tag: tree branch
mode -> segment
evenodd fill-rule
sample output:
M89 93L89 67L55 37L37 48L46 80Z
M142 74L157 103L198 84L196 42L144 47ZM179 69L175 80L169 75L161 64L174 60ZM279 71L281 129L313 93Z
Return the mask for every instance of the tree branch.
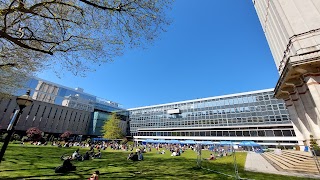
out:
M2 37L10 41L19 46L24 48L29 49L40 52L52 55L54 54L52 52L40 49L34 48L23 43L16 39L12 37L6 33L4 31L0 30L0 37Z
M122 11L126 11L126 10L122 8L127 5L123 5L120 3L118 7L108 7L99 5L94 3L87 0L79 0L79 1L91 6L94 6L92 7L98 8L104 10L119 11L119 12Z
M7 63L5 64L0 64L0 68L5 67L14 67L18 64L14 63Z

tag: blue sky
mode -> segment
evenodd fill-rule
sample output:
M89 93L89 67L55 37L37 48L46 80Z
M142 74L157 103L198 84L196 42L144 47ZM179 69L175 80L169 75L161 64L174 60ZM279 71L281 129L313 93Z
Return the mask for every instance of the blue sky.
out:
M69 87L83 87L85 92L120 103L124 108L128 108L159 104L206 97L264 89L274 87L278 78L278 73L253 5L252 1L246 0L241 1L231 0L176 0L169 15L173 22L155 43L144 49L128 50L123 56L119 57L113 62L97 67L96 72L88 73L86 77L76 77L69 73L65 73L60 79L49 70L40 73L38 77Z

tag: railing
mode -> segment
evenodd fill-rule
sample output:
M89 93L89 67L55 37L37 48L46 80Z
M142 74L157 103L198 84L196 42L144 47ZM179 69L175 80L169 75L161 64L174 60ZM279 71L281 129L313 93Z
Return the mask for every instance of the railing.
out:
M315 150L311 150L312 156L314 160L319 173L320 175L320 163L317 157Z

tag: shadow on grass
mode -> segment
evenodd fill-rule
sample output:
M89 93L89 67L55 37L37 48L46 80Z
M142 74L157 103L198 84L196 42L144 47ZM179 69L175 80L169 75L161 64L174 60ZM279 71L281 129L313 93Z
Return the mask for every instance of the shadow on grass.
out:
M130 151L111 151L113 150L102 151L102 158L80 162L76 161L71 162L78 167L76 171L63 174L54 173L54 168L62 164L60 158L62 154L72 154L77 147L73 148L64 148L36 146L29 147L27 146L9 146L5 156L8 161L3 161L0 165L0 179L83 179L87 179L96 170L100 170L100 179L187 179L232 179L232 178L204 170L196 167L196 154L192 151L187 151L180 156L172 157L168 154L156 154L156 151L150 152L144 154L144 160L135 162L126 159ZM211 169L233 175L234 171L232 157L227 157L211 162L203 161ZM245 172L243 169L245 158L245 154L240 154L237 157L240 176L243 177L259 179L278 179L279 176L269 175L258 173ZM83 154L89 149L84 149L80 148L80 153ZM286 180L291 178L285 177Z

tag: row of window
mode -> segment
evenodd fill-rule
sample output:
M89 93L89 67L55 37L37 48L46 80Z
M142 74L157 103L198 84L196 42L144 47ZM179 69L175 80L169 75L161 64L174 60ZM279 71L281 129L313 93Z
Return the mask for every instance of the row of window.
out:
M145 108L134 110L131 111L131 114L142 114L152 112L162 112L169 109L178 108L182 110L187 109L201 108L210 107L221 106L232 105L250 103L267 101L267 104L276 104L283 103L283 101L273 98L273 93L274 92L270 91L269 92L245 95L222 98L221 98L202 100L192 102L184 103L180 103L168 105L164 105L160 107L153 107Z
M281 116L276 116L254 117L250 117L246 118L242 117L229 119L224 119L220 118L216 119L212 119L192 120L173 120L167 119L169 120L147 121L130 121L130 127L132 131L136 131L139 128L153 127L157 128L170 127L195 127L216 126L227 126L234 125L259 124L282 123L286 123L290 122L288 115L283 115Z
M174 131L152 132L140 132L130 133L134 136L205 136L230 137L279 137L277 136L284 137L294 137L295 133L293 129L288 129L284 130L252 130L232 131L182 131L178 132Z
M271 111L286 110L286 108L284 104L273 104L267 103L263 105L257 103L252 105L247 104L243 104L235 106L233 105L217 107L218 106L213 107L199 108L191 108L183 110L182 111L179 107L181 113L189 112L193 112L192 114L206 115L221 114L237 113L246 112L258 112ZM164 111L155 112L153 111L145 111L142 113L135 113L135 111L131 111L130 115L133 117L137 117L143 115L162 115L167 114L165 109Z

